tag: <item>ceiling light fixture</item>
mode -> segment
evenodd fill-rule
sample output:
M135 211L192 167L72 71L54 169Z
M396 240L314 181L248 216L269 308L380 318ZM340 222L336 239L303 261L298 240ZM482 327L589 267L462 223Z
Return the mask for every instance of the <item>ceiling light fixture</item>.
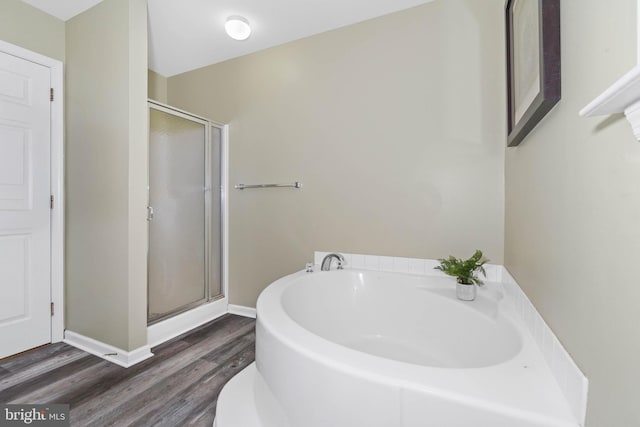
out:
M235 15L227 18L225 25L225 30L228 35L232 38L239 41L246 40L250 36L251 32L251 28L247 19L241 16Z

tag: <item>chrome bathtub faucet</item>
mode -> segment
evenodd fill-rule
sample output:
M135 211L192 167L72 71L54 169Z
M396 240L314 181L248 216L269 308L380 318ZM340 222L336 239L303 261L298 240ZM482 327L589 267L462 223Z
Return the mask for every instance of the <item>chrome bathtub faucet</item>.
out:
M336 253L330 253L324 257L321 266L321 271L329 271L331 267L332 260L335 259L337 260L337 269L341 271L346 263L344 256L340 254Z

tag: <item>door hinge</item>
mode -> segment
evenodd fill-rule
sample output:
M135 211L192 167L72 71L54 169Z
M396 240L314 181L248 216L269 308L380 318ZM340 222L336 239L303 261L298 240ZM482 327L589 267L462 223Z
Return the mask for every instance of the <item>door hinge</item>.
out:
M50 209L54 209L54 197L52 194L50 197Z
M54 316L54 302L51 302L50 305L51 316Z
M54 100L54 89L52 88L50 88L50 101L53 102Z

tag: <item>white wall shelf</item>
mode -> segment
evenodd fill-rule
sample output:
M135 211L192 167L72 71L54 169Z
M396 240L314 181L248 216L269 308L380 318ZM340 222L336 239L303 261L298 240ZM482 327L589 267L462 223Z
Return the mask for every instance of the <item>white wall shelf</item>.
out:
M620 113L624 113L632 128L634 135L639 142L640 140L640 0L638 0L638 5L636 9L637 19L637 51L638 64L627 73L620 78L601 94L592 101L579 112L580 116L587 117Z
M580 116L592 116L614 114L623 112L630 123L636 139L640 141L640 65L637 65L631 70L619 79L580 111Z

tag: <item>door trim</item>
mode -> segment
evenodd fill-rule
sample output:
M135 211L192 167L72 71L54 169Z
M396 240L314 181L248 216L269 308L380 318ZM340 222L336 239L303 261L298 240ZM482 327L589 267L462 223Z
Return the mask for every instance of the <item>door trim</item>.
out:
M50 117L51 137L51 175L50 180L51 194L54 198L54 207L51 212L51 275L50 279L51 293L51 301L55 307L54 313L51 319L51 342L61 342L64 337L64 211L65 204L64 197L64 107L63 103L64 97L63 75L64 69L62 62L12 44L0 40L0 51L49 68L51 72L51 87L54 91L54 99L51 103Z

